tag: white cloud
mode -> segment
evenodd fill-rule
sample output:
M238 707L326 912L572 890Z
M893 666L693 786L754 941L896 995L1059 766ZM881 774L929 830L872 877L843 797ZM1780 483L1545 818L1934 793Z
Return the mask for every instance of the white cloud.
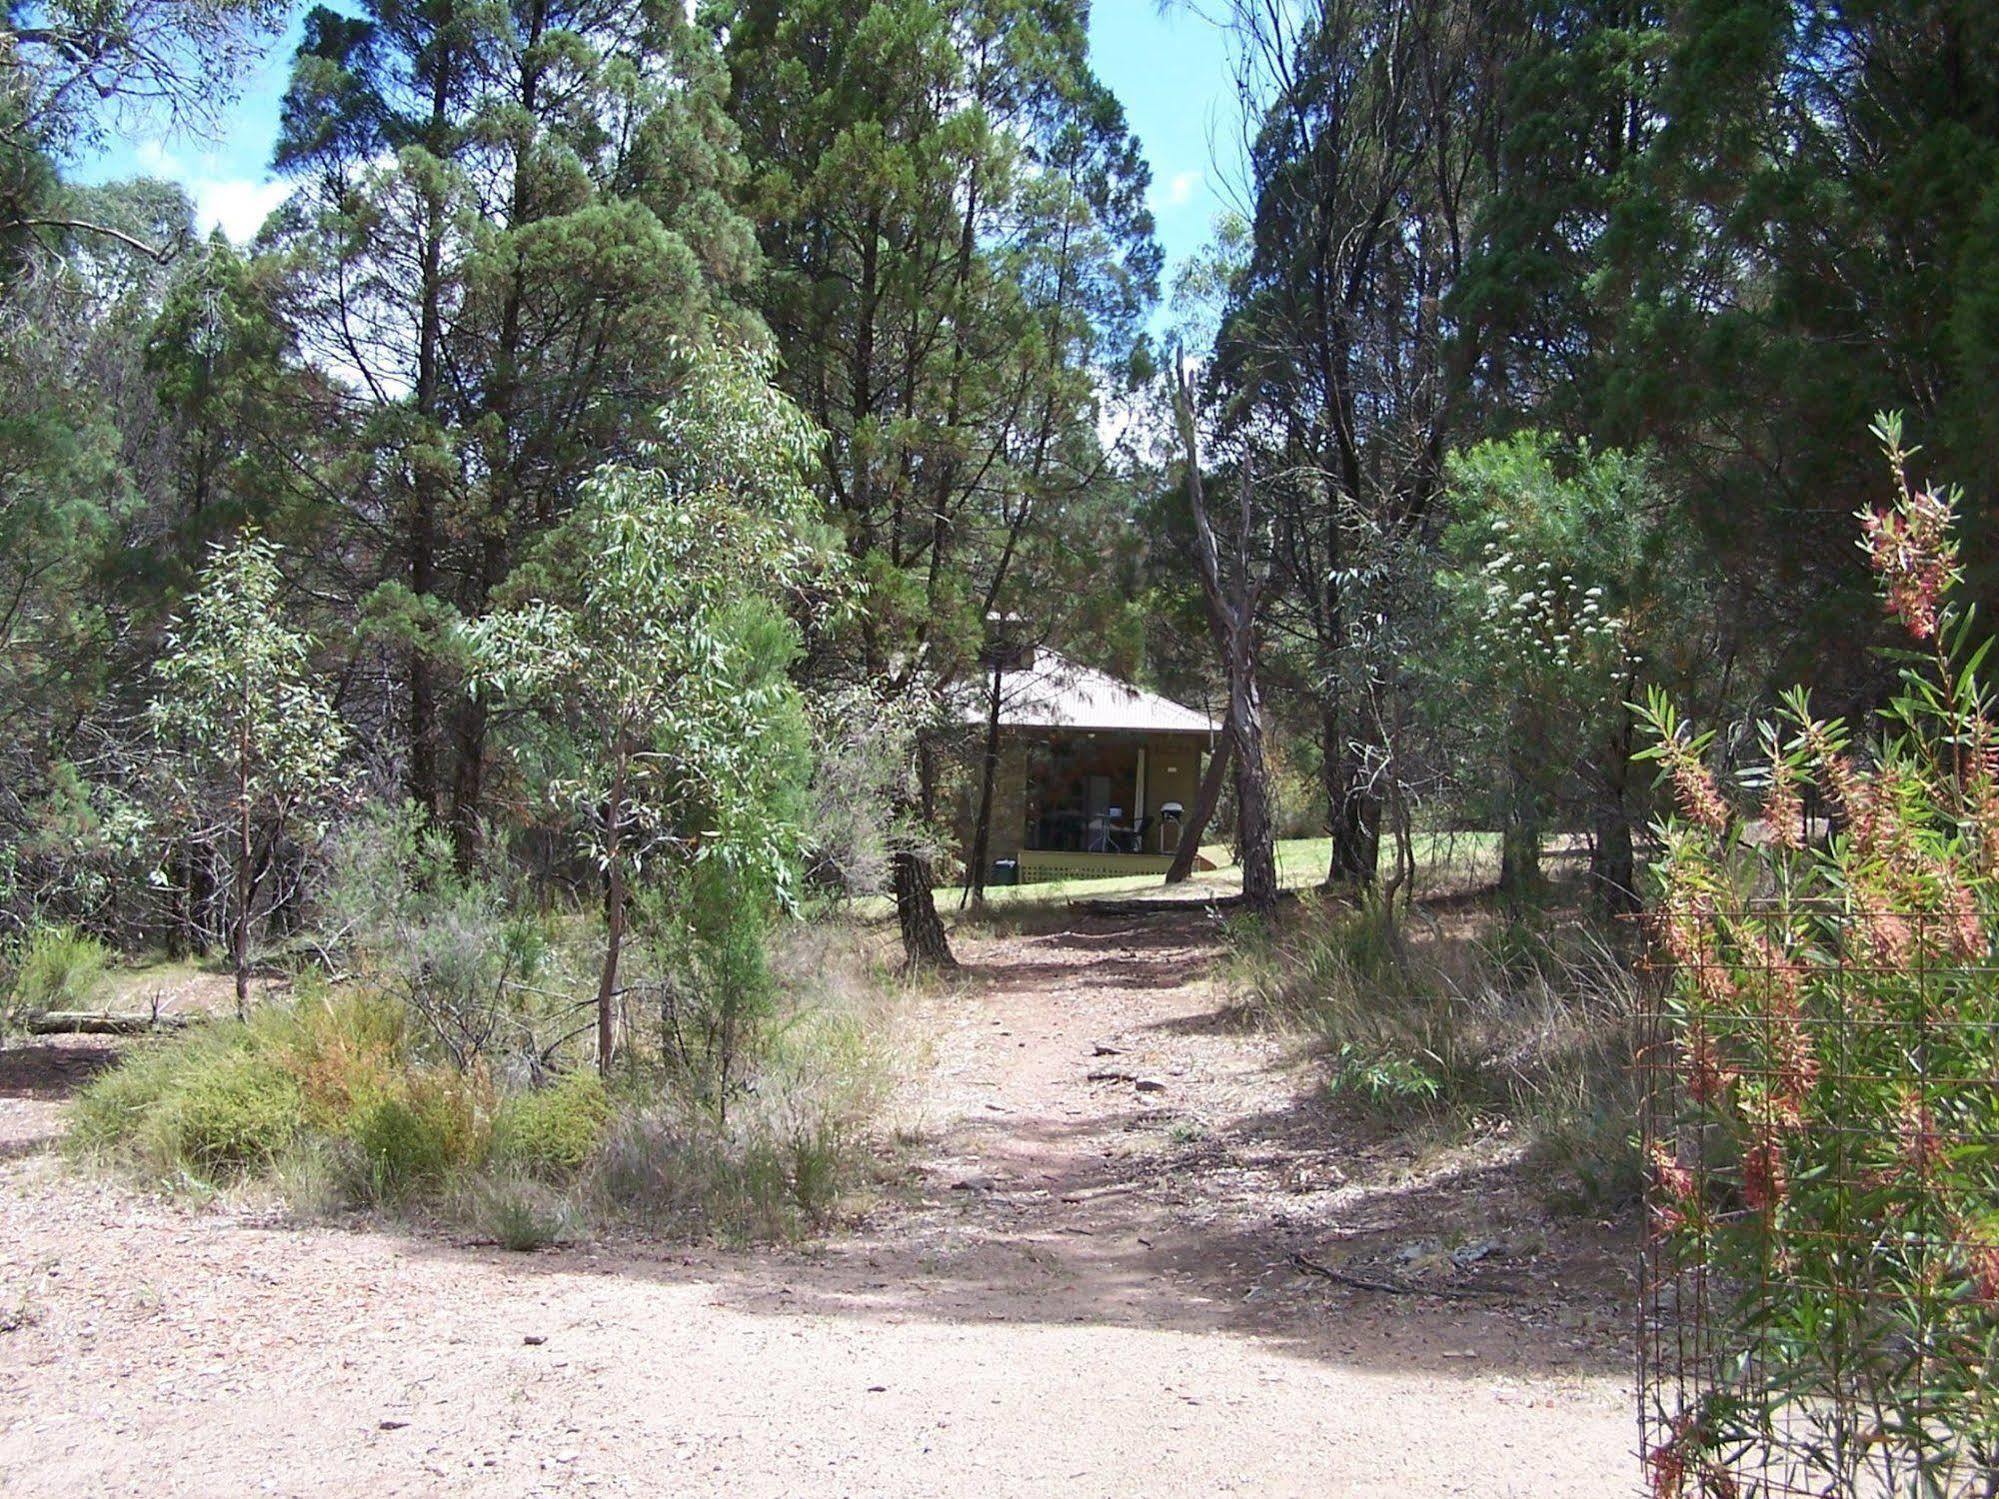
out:
M1190 202L1204 182L1204 172L1198 169L1190 169L1175 173L1155 194L1155 207L1165 209L1181 207Z
M134 160L144 172L177 182L186 190L194 208L194 224L197 234L204 236L218 226L231 240L241 244L253 238L271 212L284 200L290 190L284 182L218 175L212 153L190 161L156 138L139 142L133 149Z
M242 243L253 238L266 219L288 196L291 188L284 182L197 178L187 184L194 203L197 229L204 234L217 225L233 242Z

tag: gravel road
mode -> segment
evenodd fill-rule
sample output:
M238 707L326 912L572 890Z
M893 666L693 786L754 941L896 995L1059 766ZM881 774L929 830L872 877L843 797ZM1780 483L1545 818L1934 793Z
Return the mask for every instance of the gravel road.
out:
M0 1054L0 1491L22 1494L366 1494L1093 1495L1218 1493L1603 1499L1635 1492L1634 1424L1620 1344L1615 1242L1569 1236L1534 1217L1494 1161L1412 1162L1323 1116L1294 1057L1218 1009L1204 931L1150 920L963 941L974 971L919 1018L937 1038L913 1107L923 1126L907 1186L826 1243L791 1251L725 1252L631 1239L518 1256L404 1228L300 1227L241 1203L198 1209L67 1176L47 1152L63 1094L92 1053L57 1045ZM1487 1232L1461 1301L1361 1291L1300 1270L1294 1254L1319 1264L1423 1262L1432 1230L1444 1247Z

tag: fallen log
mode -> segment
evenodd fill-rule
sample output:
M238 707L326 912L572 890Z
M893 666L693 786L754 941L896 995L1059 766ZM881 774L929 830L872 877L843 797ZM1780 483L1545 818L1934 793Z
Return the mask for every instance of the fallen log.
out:
M180 1014L161 1014L118 1012L51 1011L22 1019L20 1029L34 1035L86 1034L119 1036L144 1034L157 1030L179 1029L189 1024L192 1017Z

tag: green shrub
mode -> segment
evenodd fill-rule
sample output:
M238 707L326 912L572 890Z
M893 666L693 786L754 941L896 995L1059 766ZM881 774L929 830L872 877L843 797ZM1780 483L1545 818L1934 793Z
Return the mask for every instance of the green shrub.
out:
M218 1186L249 1175L270 1181L301 1214L365 1205L440 1209L513 1248L534 1247L569 1233L589 1211L738 1240L783 1238L826 1223L869 1171L873 1133L894 1081L884 1041L892 1033L873 984L842 988L847 965L822 933L795 934L778 946L783 972L752 959L738 929L716 927L697 967L712 981L727 973L754 978L753 1004L704 1010L716 1034L686 1054L653 1057L655 1090L644 1110L621 1108L594 1071L572 1070L547 1087L495 1096L484 1063L427 1062L413 1040L429 1033L404 999L359 987L301 992L298 1000L138 1046L81 1092L69 1121L69 1149L159 1178Z
M567 1073L552 1085L506 1096L494 1114L492 1148L495 1161L543 1177L569 1175L580 1169L600 1144L612 1113L610 1100L598 1075L584 1070Z
M344 1134L359 1151L363 1184L370 1200L383 1204L398 1204L440 1188L453 1168L469 1163L480 1153L481 1137L471 1090L458 1075L434 1072L412 1074L398 1088L359 1099L344 1120Z
M249 1020L218 1022L175 1037L136 1047L82 1090L71 1112L67 1142L76 1154L119 1160L151 1177L220 1184L248 1175L312 1176L313 1194L389 1201L441 1180L447 1169L475 1155L480 1148L477 1088L457 1074L410 1071L401 1050L400 1018L378 998L353 993L261 1009Z
M307 1222L339 1213L365 1203L369 1197L364 1166L353 1142L308 1132L301 1133L273 1162L269 1173L275 1189L294 1217Z
M675 1125L656 1119L637 1119L620 1143L623 1150L611 1167L629 1182L636 1171L639 1190L616 1200L624 1211L686 1231L707 1232L738 1243L782 1241L825 1227L855 1182L861 1158L836 1135L809 1133L785 1137L738 1126L725 1134L696 1114ZM617 1177L607 1174L598 1179L608 1187Z
M1642 1196L1645 1178L1635 1126L1639 1105L1628 1069L1613 1077L1595 1077L1566 1096L1552 1095L1531 1114L1532 1141L1529 1158L1545 1182L1551 1202L1565 1210L1592 1216L1618 1213L1632 1207Z
M871 1136L893 1086L882 1024L850 1003L834 1002L802 1012L768 1035L754 1080L725 1119L718 1119L699 1095L684 1095L614 1119L591 1163L585 1183L606 1211L677 1230L707 1232L738 1241L781 1240L824 1226L852 1190L863 1182L872 1160Z
M148 1177L213 1185L267 1169L303 1127L303 1101L295 1079L252 1046L251 1032L238 1022L222 1022L181 1037L134 1048L118 1065L95 1077L80 1093L71 1112L67 1144L77 1154L120 1160Z
M405 1097L386 1093L362 1103L346 1121L347 1134L360 1151L368 1194L376 1202L401 1202L416 1188L441 1182L450 1161L442 1141L423 1116Z
M161 1175L217 1185L269 1167L296 1136L303 1119L302 1098L296 1081L266 1058L243 1049L227 1049L202 1058L200 1065L184 1067L138 1125L135 1137L142 1161Z
M581 937L581 924L548 917L525 893L511 887L504 863L461 872L448 831L436 828L412 806L392 812L378 809L349 828L333 847L325 907L345 932L346 965L391 999L398 1019L407 1014L418 1049L455 1066L541 1056L566 1028L568 1016L539 997L559 994L578 978L576 957L559 939L566 928Z
M174 1041L142 1043L128 1050L117 1065L97 1074L79 1092L70 1110L65 1144L73 1154L91 1157L108 1157L128 1150L141 1127L177 1084L186 1063L187 1038Z
M53 1010L84 1008L98 990L110 963L110 953L102 943L70 926L42 925L33 929L22 944L11 987L5 1003L5 1018L12 1024Z
M334 1135L350 1134L349 1121L369 1103L402 1090L408 1065L396 1006L369 996L344 996L297 1007L272 1026L271 1042L299 1082L306 1099L308 1119L314 1129Z
M1317 1037L1330 1059L1329 1086L1333 1092L1398 1111L1430 1107L1478 1113L1505 1102L1506 1072L1500 1061L1525 1019L1522 997L1501 983L1486 955L1473 943L1410 939L1372 911L1328 910L1319 919L1254 942L1247 960L1252 1001L1262 1012Z
M744 1091L768 1042L768 1031L779 1009L780 992L769 957L775 902L768 888L718 862L703 862L670 887L657 887L634 902L635 927L651 955L660 995L658 1041L660 1053L677 1075L675 1085L723 1120Z
M799 1133L784 1141L782 1149L786 1171L786 1185L791 1205L813 1226L829 1220L847 1185L851 1169L851 1145L835 1130Z
M568 1198L548 1184L531 1177L503 1171L477 1178L455 1204L455 1216L468 1221L500 1247L512 1252L531 1252L574 1236L578 1212Z
M605 1211L671 1231L712 1233L736 1242L791 1238L827 1206L823 1160L807 1158L805 1187L808 1206L800 1201L795 1159L786 1141L738 1122L723 1130L703 1109L682 1104L627 1115L615 1121L591 1167L589 1185Z
M1338 1048L1327 1090L1335 1094L1358 1095L1378 1105L1435 1101L1440 1093L1440 1084L1421 1059L1404 1056L1392 1050L1364 1050L1349 1041Z

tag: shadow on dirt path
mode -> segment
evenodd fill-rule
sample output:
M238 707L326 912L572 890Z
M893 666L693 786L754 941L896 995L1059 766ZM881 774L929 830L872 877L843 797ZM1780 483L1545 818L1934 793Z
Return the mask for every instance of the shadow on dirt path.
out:
M1252 1025L1216 981L1222 938L1212 922L1180 917L1080 918L1063 930L1026 935L958 935L966 972L918 1018L937 1054L907 1189L850 1230L804 1254L632 1256L616 1273L672 1279L693 1270L721 1276L721 1293L740 1309L882 1320L1087 1325L1249 1335L1298 1357L1403 1372L1623 1378L1629 1369L1628 1228L1578 1222L1546 1211L1524 1180L1517 1152L1504 1138L1427 1151L1331 1106L1296 1043ZM1402 1294L1332 1281L1321 1270L1437 1293ZM554 1252L528 1262L556 1270L569 1258Z

